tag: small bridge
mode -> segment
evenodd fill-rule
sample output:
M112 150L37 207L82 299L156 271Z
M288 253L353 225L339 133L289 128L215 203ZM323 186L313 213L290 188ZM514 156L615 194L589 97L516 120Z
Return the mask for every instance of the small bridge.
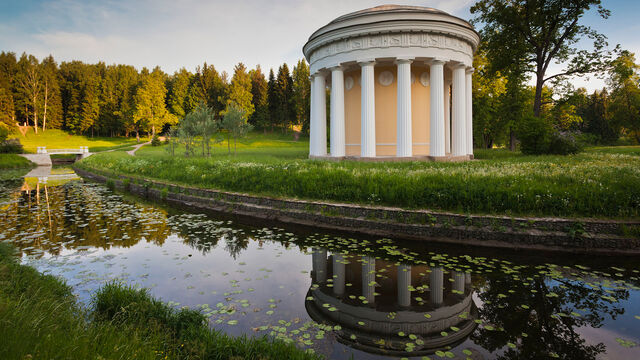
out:
M91 154L89 151L88 146L81 146L77 148L59 149L48 149L44 147L37 147L37 154L20 154L38 166L52 166L52 161L50 155L65 154L76 154L76 160L84 158L90 156Z

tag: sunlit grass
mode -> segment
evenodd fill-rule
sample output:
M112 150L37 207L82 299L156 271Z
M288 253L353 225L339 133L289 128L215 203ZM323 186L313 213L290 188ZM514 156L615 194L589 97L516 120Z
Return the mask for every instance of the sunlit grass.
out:
M278 143L260 134L261 140L248 138L235 154L228 154L220 144L210 158L199 156L187 157L178 149L175 156L170 156L166 146L142 148L134 158L123 154L103 154L81 161L80 166L120 174L139 176L207 188L283 197L383 205L472 213L596 217L638 217L640 208L640 156L636 155L640 147L608 148L595 148L581 154L569 156L528 156L502 149L476 150L476 161L457 163L404 162L379 163L348 161L308 161L308 141Z
M116 138L94 137L89 137L81 135L75 135L56 129L51 129L44 131L39 131L37 135L31 128L24 137L19 133L15 133L10 137L18 138L23 145L26 153L36 153L37 147L44 146L50 149L59 149L78 148L81 146L89 146L89 150L92 152L102 151L114 148L131 145L137 142L132 138Z
M30 168L34 166L34 164L25 158L15 154L0 154L0 170L13 169L19 169Z

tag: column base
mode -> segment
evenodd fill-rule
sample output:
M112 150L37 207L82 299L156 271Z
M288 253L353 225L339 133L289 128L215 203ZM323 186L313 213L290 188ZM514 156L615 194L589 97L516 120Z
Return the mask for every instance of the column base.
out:
M453 155L440 156L420 155L408 157L386 156L369 157L351 156L346 156L336 157L328 155L322 156L310 155L309 159L317 160L340 161L352 161L375 162L409 162L413 161L434 162L460 162L469 161L474 159L473 155L451 156Z

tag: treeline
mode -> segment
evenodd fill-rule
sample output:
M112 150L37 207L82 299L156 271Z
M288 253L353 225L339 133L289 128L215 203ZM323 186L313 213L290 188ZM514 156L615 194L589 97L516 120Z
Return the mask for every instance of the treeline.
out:
M129 65L87 64L79 61L63 62L58 64L51 55L41 61L32 55L22 54L19 59L12 52L1 52L0 57L0 122L11 128L16 128L16 124L32 126L35 131L56 128L79 134L107 136L129 136L133 134L147 133L152 135L161 131L165 126L175 124L201 104L209 106L220 119L230 104L236 104L246 115L250 124L259 129L286 129L292 126L298 126L308 132L310 95L309 67L304 60L300 60L291 71L285 62L275 73L271 68L267 79L260 66L250 70L242 63L237 64L231 77L225 72L218 72L213 65L205 63L191 72L183 68L171 75L164 72L158 67L151 70L144 68L140 71Z

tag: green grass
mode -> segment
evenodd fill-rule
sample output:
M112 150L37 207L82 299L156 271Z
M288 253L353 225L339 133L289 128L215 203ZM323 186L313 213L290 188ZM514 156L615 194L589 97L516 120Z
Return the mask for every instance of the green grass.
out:
M88 146L90 152L98 152L120 147L130 146L136 143L136 140L131 138L119 138L91 137L80 135L75 135L67 133L61 130L51 129L44 131L39 131L37 135L30 129L24 138L20 133L15 133L10 137L18 138L24 147L24 151L28 153L36 153L38 146L45 146L50 149L77 148L81 146Z
M236 357L243 359L314 359L318 357L299 350L293 345L262 338L231 337L209 329L202 314L193 310L176 310L151 297L145 290L138 290L116 283L107 284L94 295L93 306L90 310L85 310L77 304L70 288L56 277L41 274L31 267L19 264L13 254L13 247L5 243L0 243L0 359L206 359L227 359Z
M499 149L476 151L478 161L455 163L404 162L389 163L313 161L307 159L308 141L287 142L254 134L239 147L237 155L229 155L220 147L216 147L212 158L175 156L170 157L164 147L144 147L133 157L122 154L102 154L83 160L78 166L108 173L138 176L193 186L272 196L440 210L464 213L551 216L620 218L638 217L640 210L640 156L636 154L640 147L598 148L573 156L528 156Z
M34 167L33 163L25 158L15 154L0 154L0 170L15 169L26 169Z

